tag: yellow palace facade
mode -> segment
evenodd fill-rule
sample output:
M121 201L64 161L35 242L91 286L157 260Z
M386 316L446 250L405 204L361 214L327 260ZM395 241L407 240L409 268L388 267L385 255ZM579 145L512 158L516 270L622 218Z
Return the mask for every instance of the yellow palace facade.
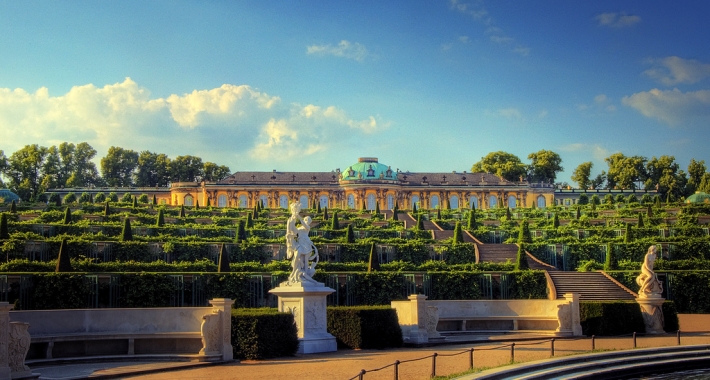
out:
M524 181L510 182L491 174L458 172L444 173L417 173L394 170L389 166L378 162L378 158L364 157L345 169L328 172L283 172L275 170L271 172L237 172L218 182L188 182L172 183L169 188L144 192L150 195L155 193L161 203L192 206L198 202L202 207L208 203L214 207L236 207L247 208L254 207L258 201L267 208L286 208L290 202L300 202L304 208L310 207L315 200L322 207L346 209L359 209L363 207L372 211L379 202L380 209L392 209L396 203L400 209L411 209L414 204L419 208L432 209L449 207L453 209L474 207L481 209L500 207L539 207L554 204L554 186L547 184L532 184Z

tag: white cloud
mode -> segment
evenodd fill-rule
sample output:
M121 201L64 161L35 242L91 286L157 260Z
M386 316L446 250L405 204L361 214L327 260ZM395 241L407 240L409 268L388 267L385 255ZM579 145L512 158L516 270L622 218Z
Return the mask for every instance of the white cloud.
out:
M542 110L538 113L538 117L540 118L544 118L548 116L548 110L544 109Z
M312 45L307 47L307 54L312 55L330 55L355 60L359 62L363 61L371 55L364 45L356 42L352 43L346 40L343 40L335 46L329 44L325 45Z
M635 109L645 116L658 119L672 126L692 122L699 118L706 118L710 117L710 90L701 90L693 92L682 92L678 89L666 90L653 89L646 92L640 92L623 98L621 103Z
M520 111L518 109L514 108L507 108L503 109L498 109L498 114L503 117L510 119L520 120L522 119L522 115Z
M450 0L451 9L455 10L459 12L467 15L473 18L474 20L482 22L485 24L489 24L491 20L486 9L482 5L478 4L474 5L475 4L464 3L458 0Z
M157 151L171 156L193 154L208 160L229 165L237 155L248 155L256 160L284 161L292 150L302 157L338 146L344 134L376 134L388 126L375 116L369 116L361 120L352 119L341 109L331 106L284 104L278 96L272 96L245 85L225 84L218 88L198 90L182 95L174 94L164 98L152 98L147 90L127 77L123 82L99 87L91 84L73 87L68 93L58 96L50 96L46 87L30 93L23 89L0 88L0 128L4 135L0 147L7 154L27 144L54 145L63 142L88 142L103 156L111 145L129 149Z
M675 56L664 57L666 58L654 59L648 61L655 66L643 72L648 76L659 81L664 84L669 86L681 83L684 84L694 84L706 78L710 77L710 64L703 63L696 60L688 60Z
M559 150L564 152L577 153L582 153L591 154L594 159L598 161L602 161L609 156L610 151L598 144L572 143L560 147Z
M469 42L469 37L464 35L465 36L459 36L458 40L462 43L465 44Z
M489 36L489 40L495 44L506 45L511 45L516 42L515 38L509 36L499 27L495 25L495 21L490 16L480 1L474 4L463 2L460 0L450 0L450 9L469 16L474 20L487 26L484 34ZM530 48L520 44L516 44L516 48L509 50L524 57L529 55L530 51ZM466 37L466 41L468 41L468 37Z
M621 28L631 26L641 21L641 17L634 15L630 15L614 13L603 13L596 16L595 18L600 26L605 26L615 28Z
M527 47L518 45L512 50L522 56L528 56L530 52L531 49Z

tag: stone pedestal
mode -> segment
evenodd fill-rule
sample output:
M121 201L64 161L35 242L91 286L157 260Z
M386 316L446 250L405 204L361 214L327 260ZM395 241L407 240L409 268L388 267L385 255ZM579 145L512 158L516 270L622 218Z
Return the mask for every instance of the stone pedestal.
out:
M432 319L429 329L427 328L428 310L426 303L427 296L419 294L413 294L408 297L408 301L392 301L391 305L396 310L401 330L402 328L403 339L405 343L414 344L424 344L429 342L429 334L437 331ZM439 311L437 308L436 313L436 318L438 323ZM431 333L432 327L434 331Z
M12 305L9 305L8 302L0 302L0 380L11 379L11 370L9 360L9 352L10 330L9 310L12 309Z
M298 353L306 354L337 351L337 343L335 337L327 332L326 297L335 291L321 283L297 283L291 284L283 283L278 287L269 291L269 292L278 296L278 311L283 312L289 312L293 314L297 326L299 345Z
M662 310L662 306L665 300L665 299L659 296L655 297L638 298L635 300L639 303L644 320L647 335L648 334L664 334L664 319Z
M222 298L216 298L209 301L213 308L212 313L219 316L215 318L215 323L218 333L214 334L217 341L212 344L215 350L221 352L223 361L229 361L233 360L233 347L231 344L231 312L234 301L230 299ZM206 350L204 346L202 350Z

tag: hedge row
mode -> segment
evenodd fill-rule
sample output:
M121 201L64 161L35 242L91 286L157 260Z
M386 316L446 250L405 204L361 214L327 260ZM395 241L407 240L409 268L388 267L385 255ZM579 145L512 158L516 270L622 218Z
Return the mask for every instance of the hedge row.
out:
M275 308L260 308L258 309L233 309L231 317L232 339L233 353L235 358L254 360L285 356L292 356L297 352L299 344L293 315L289 313L279 313Z
M645 326L641 310L639 304L635 302L613 301L602 301L596 302L588 301L580 302L580 321L584 335L612 336L630 334L634 332L639 333L645 333ZM673 332L679 330L678 313L673 302L667 300L662 307L664 319L664 330L667 332Z
M369 348L380 349L392 347L401 347L403 343L402 332L398 322L396 311L389 306L371 306L367 307L327 307L327 326L328 332L335 336L339 348L365 349Z

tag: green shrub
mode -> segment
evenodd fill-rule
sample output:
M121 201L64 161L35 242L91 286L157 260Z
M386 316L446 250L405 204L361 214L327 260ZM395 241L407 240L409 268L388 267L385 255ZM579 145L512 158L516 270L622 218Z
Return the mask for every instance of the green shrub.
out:
M339 348L365 349L369 348L380 349L391 347L401 347L403 343L402 332L399 326L396 311L389 306L371 306L367 307L327 307L327 324L328 332L335 336Z
M640 333L645 333L645 326L640 307L637 302L611 301L584 301L580 303L580 320L583 332L587 336L595 335L602 336L610 336L628 334L635 332Z
M297 352L299 344L297 334L297 330L292 313L280 313L275 309L269 308L261 309L233 309L231 317L233 354L235 358L242 359L256 360L286 356L292 356Z

